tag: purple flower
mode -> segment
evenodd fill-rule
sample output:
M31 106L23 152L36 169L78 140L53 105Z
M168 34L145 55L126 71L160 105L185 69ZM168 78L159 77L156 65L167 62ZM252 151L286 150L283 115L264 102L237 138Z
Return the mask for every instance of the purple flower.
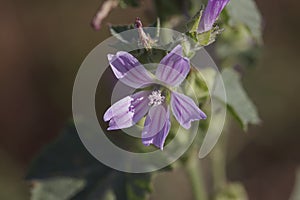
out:
M158 65L155 76L146 70L142 64L134 57L129 53L121 51L114 55L108 55L108 59L113 72L118 79L125 84L136 89L150 86L151 90L140 91L124 98L112 105L104 114L104 121L109 121L109 125L108 130L113 130L127 128L135 124L143 118L147 114L142 133L142 143L147 146L153 144L162 150L171 126L170 117L170 107L174 116L181 126L188 130L191 126L191 122L197 120L206 119L205 113L201 111L191 98L175 91L174 88L179 86L183 82L190 70L190 62L188 58L182 56L182 45L178 45L167 55L162 59Z
M230 0L208 0L208 3L202 15L198 28L198 33L202 33L208 31L212 29L213 25L226 5L227 5Z

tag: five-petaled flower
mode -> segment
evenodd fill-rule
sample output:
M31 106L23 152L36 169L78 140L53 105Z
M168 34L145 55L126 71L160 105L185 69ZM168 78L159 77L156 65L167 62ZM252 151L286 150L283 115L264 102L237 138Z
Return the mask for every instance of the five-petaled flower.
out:
M145 69L143 65L132 55L124 51L120 51L115 55L108 54L108 59L113 72L118 79L125 84L136 89L148 87L147 89L137 92L120 100L111 106L104 114L104 121L109 121L109 125L108 130L113 130L131 127L143 118L147 113L142 134L142 143L147 146L151 144L163 150L165 140L170 130L171 125L170 118L170 107L174 116L181 126L188 130L191 126L191 122L197 120L206 119L205 113L201 111L191 98L173 90L184 81L190 70L190 63L189 59L183 56L182 47L178 45L160 61L156 70L155 76Z
M229 2L231 0L208 0L208 3L205 9L202 14L199 24L198 29L198 33L202 33L211 30L215 22L221 13L224 8Z

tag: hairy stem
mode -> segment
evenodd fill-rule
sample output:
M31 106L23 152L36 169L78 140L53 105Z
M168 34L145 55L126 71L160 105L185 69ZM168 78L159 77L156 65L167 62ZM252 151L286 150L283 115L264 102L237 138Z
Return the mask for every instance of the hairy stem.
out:
M201 167L199 158L197 157L197 153L195 150L195 153L191 154L187 164L186 170L188 174L193 192L194 198L196 200L207 200L208 198L206 191L205 183L203 175L203 171Z
M225 158L223 146L219 144L220 145L216 145L211 155L212 169L212 173L213 179L214 189L217 190L223 187L226 183L226 173Z

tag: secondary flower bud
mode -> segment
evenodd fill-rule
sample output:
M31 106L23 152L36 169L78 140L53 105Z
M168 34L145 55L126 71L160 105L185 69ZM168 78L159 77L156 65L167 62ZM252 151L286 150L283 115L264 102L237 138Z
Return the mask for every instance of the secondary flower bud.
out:
M209 0L207 5L205 9L202 14L198 28L198 33L202 33L211 30L215 22L221 13L224 8L229 2L231 0Z

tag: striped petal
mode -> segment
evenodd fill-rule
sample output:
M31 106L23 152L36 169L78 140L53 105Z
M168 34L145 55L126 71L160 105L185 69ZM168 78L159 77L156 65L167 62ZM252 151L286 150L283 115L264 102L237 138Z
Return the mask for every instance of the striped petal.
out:
M191 126L191 122L196 120L205 119L206 119L206 116L204 112L200 110L193 100L189 97L183 94L172 92L171 97L171 107L173 114L178 122L180 123L180 125L186 129L189 129Z
M125 84L133 88L138 88L145 87L150 84L153 83L153 78L152 80L151 75L137 59L127 52L121 51L120 51L115 55L109 54L108 57L109 62L113 72L118 79Z
M149 102L148 95L151 93L148 91L142 91L134 94L130 96L128 96L120 100L111 106L105 113L103 117L104 121L109 121L109 126L107 130L114 130L126 128L130 127L137 123L141 118L145 116L149 109Z
M188 58L184 57L183 58L182 46L178 45L168 54L162 59L156 71L156 76L159 80L168 85L172 87L174 87L179 86L186 77L190 70L190 62Z
M154 106L150 109L145 121L144 128L142 134L142 141L144 145L149 146L151 143L162 150L163 150L164 143L169 132L171 124L170 119L170 114L169 109L162 105L157 105L159 106Z

